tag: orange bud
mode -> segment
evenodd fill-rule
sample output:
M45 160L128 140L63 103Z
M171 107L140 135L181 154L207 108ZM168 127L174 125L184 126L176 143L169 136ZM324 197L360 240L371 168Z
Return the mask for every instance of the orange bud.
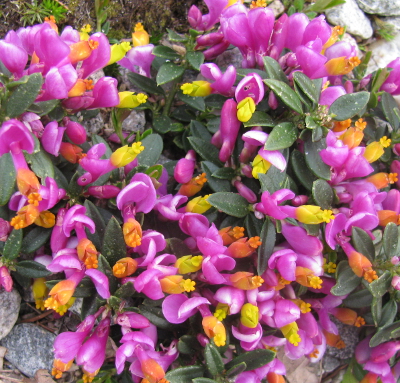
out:
M60 148L60 154L68 161L74 164L79 162L79 160L85 156L87 155L82 153L83 150L78 146L70 143L64 142L62 142Z
M285 380L283 376L274 372L269 372L267 375L267 382L270 383L285 383Z
M228 248L228 254L234 258L243 258L252 255L261 243L259 240L259 237L253 237L248 240L246 239L248 238L243 238L239 239L231 244Z
M141 361L141 369L145 377L149 382L150 383L158 383L162 379L165 377L165 372L161 366L153 359L150 358L143 361Z
M28 204L30 205L25 206L17 212L17 215L11 219L10 223L11 227L12 225L16 230L24 228L34 223L37 218L39 217L40 213L38 207L37 207L32 204Z
M362 254L358 252L354 251L352 251L348 257L349 259L349 264L353 271L358 277L362 277L364 274L366 270L371 269L372 265L370 261Z
M98 260L97 258L98 252L96 248L92 242L88 239L86 238L82 238L79 242L77 246L77 250L78 256L81 261L85 263L87 269L96 268L98 267Z
M91 55L92 49L89 43L89 41L80 41L78 42L70 45L70 51L69 58L71 62L71 64L74 64L87 58Z
M384 227L389 223L394 223L397 225L399 225L400 224L399 219L400 221L400 217L395 211L387 210L381 210L377 212L379 220L379 225Z
M339 349L346 347L343 341L340 336L341 335L336 335L332 333L327 332L326 330L322 330L325 336L327 344L328 345L332 347L335 347Z
M73 359L66 363L63 363L60 359L56 359L53 361L53 365L52 374L56 379L60 379L62 377L62 373L67 371L71 368L73 361Z
M18 189L23 196L27 196L32 193L38 192L40 189L40 183L37 177L31 170L22 168L17 170L17 183Z
M217 347L224 346L226 343L226 331L224 326L216 317L212 316L207 316L202 319L202 324L204 331L208 337L213 339L215 344Z
M354 310L347 308L333 308L331 312L335 317L343 323L349 325L354 325L356 322L357 318L357 314Z
M253 273L245 272L237 272L234 274L230 275L230 280L233 286L240 289L245 290L252 290L261 286L264 282L264 280L259 276L253 276Z
M51 289L51 290L49 294L59 305L65 305L69 301L73 294L75 290L76 285L74 281L70 280L63 280L59 282ZM46 303L48 300L45 302L46 307L48 307Z
M363 132L353 127L350 127L344 134L339 137L343 142L345 144L351 149L358 146L361 142L364 136Z
M141 243L142 233L142 229L139 223L139 222L132 218L129 218L123 225L123 233L126 244L131 247L135 247L140 245Z
M113 267L113 275L118 278L123 278L131 275L135 273L138 265L136 260L132 258L128 257L126 257L117 261L115 265Z
M348 120L340 121L336 121L334 122L334 126L333 131L336 132L340 132L346 130L349 126L350 128L351 123L351 119L346 119Z
M344 55L343 57L339 57L331 59L326 62L325 67L330 75L342 75L350 73L353 69L361 63L361 61L357 58L359 57L352 57L348 60Z
M368 372L360 382L361 383L377 383L378 379L378 375L374 373L370 372Z
M46 228L50 228L54 226L55 224L55 215L49 211L47 209L46 211L42 211L39 215L35 220L34 223L39 226Z
M317 276L314 275L313 271L307 268L299 266L298 267L297 265L295 274L296 278L296 282L304 286L309 287L316 289L321 289L322 287L322 283L323 283L322 279Z
M188 183L181 185L181 186L178 193L185 196L190 197L194 195L200 191L205 183L207 182L206 174L204 173L203 173L191 179Z
M390 181L389 175L388 173L380 172L381 173L372 174L374 175L368 177L366 180L374 185L377 189L381 189L386 187L389 185Z
M232 229L232 227L230 226L219 230L219 235L222 237L224 246L227 246L231 244L244 236L244 230L246 230L242 227L237 226Z

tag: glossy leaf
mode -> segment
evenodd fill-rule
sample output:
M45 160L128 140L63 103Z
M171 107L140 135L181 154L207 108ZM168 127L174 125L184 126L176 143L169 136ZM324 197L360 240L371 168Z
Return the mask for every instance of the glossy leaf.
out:
M191 366L176 368L170 371L165 375L165 379L169 381L171 383L188 383L192 381L192 379L199 378L197 377L202 377L205 371L204 367L202 366L194 365L192 366Z
M45 228L38 226L36 226L24 237L22 243L21 248L21 252L26 253L31 253L37 250L41 247L46 244L47 240L49 239L52 232L52 228Z
M188 140L193 148L202 158L215 164L215 165L222 166L222 164L220 160L219 159L219 150L213 145L207 141L204 140L200 138L194 137L188 137Z
M392 337L392 332L397 332L400 327L400 321L397 321L389 325L379 328L375 335L371 338L370 343L369 342L370 347L374 347L382 343L389 341Z
M163 148L163 141L160 135L156 134L150 134L144 138L141 142L145 148L137 157L139 165L152 166L156 164L162 152Z
M391 300L385 304L382 310L382 314L381 319L379 323L379 327L388 326L386 325L392 324L394 319L395 319L397 312L397 303L392 298Z
M224 168L219 168L215 171L212 174L212 176L219 179L232 180L235 176L236 174L235 170L229 167L222 167Z
M390 259L394 256L397 255L398 239L398 229L396 224L391 222L391 223L387 224L384 230L383 241L383 246L386 257L386 259Z
M163 89L161 87L157 86L157 83L153 80L147 77L133 72L129 72L127 76L130 82L138 87L142 90L148 93L153 94L163 94L165 93Z
M240 363L245 362L246 364L246 371L254 370L254 369L262 367L273 360L276 354L273 351L265 349L259 349L247 352L246 352L236 357L226 365L226 369L229 369L240 364Z
M13 192L16 179L16 172L11 155L8 153L6 153L0 157L0 172L1 176L0 189L0 206L7 204Z
M22 244L23 232L22 228L18 230L14 229L13 229L9 235L5 243L3 251L3 255L4 259L8 260L12 260L18 257Z
M351 93L342 96L335 100L333 104L329 107L329 112L335 115L334 119L338 121L343 121L351 118L359 114L364 108L367 104L369 100L369 92L363 91L361 92Z
M387 270L384 274L383 274L377 279L370 283L369 282L368 288L371 293L374 297L382 297L387 291L390 286L392 278L391 272Z
M32 260L23 260L25 261L20 261L16 266L17 272L21 275L27 278L41 278L46 277L52 274L46 267L40 263L36 262Z
M249 204L246 199L238 194L226 192L219 192L210 195L207 201L213 206L227 214L236 217L241 218L246 216L249 212Z
M222 358L217 348L217 347L210 343L208 343L205 348L204 352L206 364L206 366L211 375L214 376L221 374L224 368L224 364L222 360Z
M190 131L192 136L199 138L203 140L211 140L211 134L203 124L193 119L190 123Z
M30 164L32 169L35 174L43 180L47 177L54 178L54 167L52 162L48 153L43 150L38 151L40 152L35 152L31 154L25 153L26 160Z
M293 150L291 157L291 161L292 167L296 176L300 182L307 190L311 191L312 189L313 183L316 179L313 173L309 171L306 162L304 154L297 150Z
M184 68L176 65L172 63L168 62L168 63L163 64L159 70L156 77L157 85L162 85L179 78L179 77L183 75L184 71Z
M313 197L316 203L323 209L331 209L334 197L334 193L332 187L324 180L319 179L313 182L312 192L313 196Z
M187 52L186 57L186 58L192 67L197 70L200 70L200 66L204 63L205 58L203 53L198 51L194 51L196 52Z
M171 129L172 124L172 120L167 116L158 116L153 119L153 126L156 131L162 134L164 134L170 131Z
M297 71L298 72L294 72L293 78L295 83L313 103L318 103L319 99L319 93L314 83L311 79L301 72Z
M374 296L372 301L371 308L371 312L374 323L377 328L379 322L381 321L382 313L382 298L381 296L377 297Z
M185 103L195 109L199 111L204 112L206 108L205 104L204 97L193 97L189 95L183 94L181 90L179 93L178 91L178 98Z
M126 246L122 230L117 220L113 216L109 221L106 227L104 235L103 245L102 247L103 251L102 253L106 259L109 263L111 267L120 259L126 257Z
M304 148L305 160L308 167L316 176L322 179L326 180L330 180L331 176L330 166L324 163L319 153L321 150L326 148L325 140L321 140L313 143L309 130L303 137L304 141Z
M255 111L252 116L251 119L243 124L246 127L260 126L271 127L275 126L275 122L274 121L267 113L260 111Z
M266 218L261 230L260 235L261 244L258 248L258 254L257 271L258 275L262 275L266 270L268 265L268 261L272 254L273 253L276 239L276 233L275 226L269 218Z
M353 270L350 267L347 261L342 261L338 264L336 275L337 275L336 280L336 284L331 288L331 293L336 296L340 296L348 294L352 292L360 283L362 278L361 278L354 274Z
M354 248L365 256L372 262L375 258L375 248L373 244L372 240L370 237L363 229L353 226L352 229L352 241Z
M350 308L361 308L371 306L373 297L369 290L365 289L358 291L349 295L348 297L343 300L344 306Z
M400 111L398 105L396 101L392 95L386 92L384 92L381 97L382 107L385 116L388 121L395 131L399 128L400 122L399 115Z
M274 127L269 135L264 147L264 149L269 150L281 150L289 147L297 140L298 136L298 130L294 124L290 122L284 122L279 124Z
M231 184L229 180L217 178L212 176L213 173L219 169L216 165L211 162L207 161L203 161L202 163L201 161L201 166L202 170L206 173L207 181L207 183L214 192L229 192L231 189Z
M302 105L300 100L296 93L284 82L277 80L271 79L267 79L269 80L264 80L265 84L269 87L284 104L301 115L303 112Z
M177 42L182 42L182 43L187 41L187 36L183 35L181 35L170 29L167 29L168 33L168 38L170 41Z
M264 68L266 72L269 79L273 79L277 80L282 81L288 84L289 82L287 77L283 71L279 63L271 57L267 56L264 56L263 59L264 64Z

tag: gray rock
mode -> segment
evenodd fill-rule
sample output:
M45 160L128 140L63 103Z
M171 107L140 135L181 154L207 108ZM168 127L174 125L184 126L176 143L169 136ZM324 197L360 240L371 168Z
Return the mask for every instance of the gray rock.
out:
M215 59L215 63L222 69L226 69L229 65L233 65L236 68L242 68L241 64L243 60L243 57L240 52L238 48L233 48L235 49L230 49L226 51L220 55Z
M269 8L274 12L275 17L278 17L284 13L285 9L285 8L281 1L277 0L274 0L266 7Z
M372 37L373 31L370 20L368 18L360 9L357 4L355 0L346 0L346 3L340 5L336 7L329 9L325 11L327 19L331 24L335 25L339 25L346 28L347 32L355 36L365 39Z
M104 120L101 113L99 112L95 117L87 120L83 120L82 124L86 129L89 134L92 135L100 133L104 127Z
M15 326L13 329L5 338L0 341L1 345L7 348L7 352L5 358L24 374L30 377L34 377L37 370L42 369L51 370L54 356L53 353L53 346L55 335L34 324L25 323Z
M373 43L369 45L369 49L373 52L367 69L367 73L371 73L376 70L384 67L389 63L395 59L400 56L400 33L398 33L392 41L380 40Z
M122 128L124 131L133 132L133 131L138 132L136 131L142 132L144 131L145 123L146 123L144 111L140 111L132 110L128 117L124 120L122 124Z
M14 325L18 318L20 308L21 298L18 292L14 289L10 292L3 290L0 291L0 339L4 338L12 329Z
M385 16L400 16L400 0L357 0L359 7L365 12L371 14L375 14Z
M383 22L393 26L395 31L398 32L400 32L400 17L384 17L386 18L381 18L381 22L382 20Z
M333 371L341 365L341 364L340 360L334 357L327 355L329 356L324 356L322 365L324 372L328 373Z

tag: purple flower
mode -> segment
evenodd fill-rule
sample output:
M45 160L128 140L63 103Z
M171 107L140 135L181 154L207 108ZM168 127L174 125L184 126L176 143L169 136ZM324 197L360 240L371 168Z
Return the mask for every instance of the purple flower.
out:
M203 16L200 11L197 7L193 5L189 10L188 15L188 20L191 27L197 30L201 31L205 31L210 29L217 23L221 13L228 4L228 0L204 0L209 10L209 13Z
M237 117L237 103L232 99L227 99L222 107L221 114L220 133L222 140L222 145L219 154L219 158L222 162L226 162L232 154L235 146L237 135L238 135L241 123Z
M207 63L200 66L200 71L202 75L206 78L215 81L210 85L214 93L218 93L223 95L227 97L232 97L234 94L234 84L236 80L236 68L232 65L228 66L224 74L222 74L221 69L215 64L211 63Z
M58 156L64 132L67 129L58 125L57 121L49 122L45 127L41 138L41 142L45 150L49 153L55 155L53 156Z
M185 295L181 294L175 294L169 296L165 298L162 304L162 308L163 314L167 320L171 323L177 324L182 323L197 312L199 305L208 305L211 303L205 298L201 297L197 297L189 298Z
M97 70L101 69L107 65L110 59L111 50L109 42L107 36L100 32L98 32L90 36L89 41L92 41L98 43L97 49L93 49L89 57L82 61L82 64L79 70L80 78L86 78Z
M295 195L291 190L287 189L281 189L271 194L267 191L263 191L261 198L261 203L258 203L255 207L256 210L264 214L272 217L276 219L283 219L288 217L288 215L285 211L284 207L277 206L285 201L293 199Z
M400 58L396 58L396 59L390 62L387 66L388 68L392 68L392 70L389 74L388 78L385 81L379 89L387 92L393 95L397 95L400 94Z
M5 41L0 39L0 56L4 66L18 78L22 76L23 70L24 70L28 60L28 55L26 51L21 47Z
M131 71L147 77L151 77L150 71L152 62L155 57L152 53L154 46L152 43L147 45L139 46L133 48L128 51L126 55L122 60L118 61L118 64L127 69Z

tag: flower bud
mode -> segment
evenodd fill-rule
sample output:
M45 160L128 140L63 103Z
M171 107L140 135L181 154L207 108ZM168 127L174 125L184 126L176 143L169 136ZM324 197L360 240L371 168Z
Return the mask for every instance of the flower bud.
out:
M132 258L128 257L126 257L117 261L113 267L113 275L118 278L122 278L127 277L135 273L138 265L136 260Z
M111 155L110 160L113 166L117 167L118 168L125 166L134 160L137 156L140 153L145 149L144 146L142 146L141 142L135 142L135 144L134 142L130 148L128 145L126 145L118 149Z
M251 303L247 303L242 306L240 322L245 326L251 328L256 328L259 322L259 311L258 307L251 304Z
M68 137L73 143L78 145L82 144L87 141L86 140L87 136L85 128L80 124L77 122L72 121L67 118L63 119L66 129L66 134Z
M119 104L115 107L120 108L127 108L131 109L136 107L146 102L147 100L147 95L140 93L136 95L134 92L126 91L118 93L119 97Z
M133 45L134 47L148 45L149 43L149 34L145 31L143 26L140 22L135 25L134 31L132 34L132 39Z
M242 122L246 122L250 120L252 116L255 111L255 103L252 97L247 97L238 103L237 108L237 116L238 120Z
M199 196L194 198L186 204L186 212L188 212L202 214L209 210L212 206L208 203L207 198L211 195L209 195L203 196Z
M183 94L188 95L194 97L204 97L210 95L212 92L211 84L209 82L205 81L195 81L191 83L186 83L181 86L181 91L182 89Z

